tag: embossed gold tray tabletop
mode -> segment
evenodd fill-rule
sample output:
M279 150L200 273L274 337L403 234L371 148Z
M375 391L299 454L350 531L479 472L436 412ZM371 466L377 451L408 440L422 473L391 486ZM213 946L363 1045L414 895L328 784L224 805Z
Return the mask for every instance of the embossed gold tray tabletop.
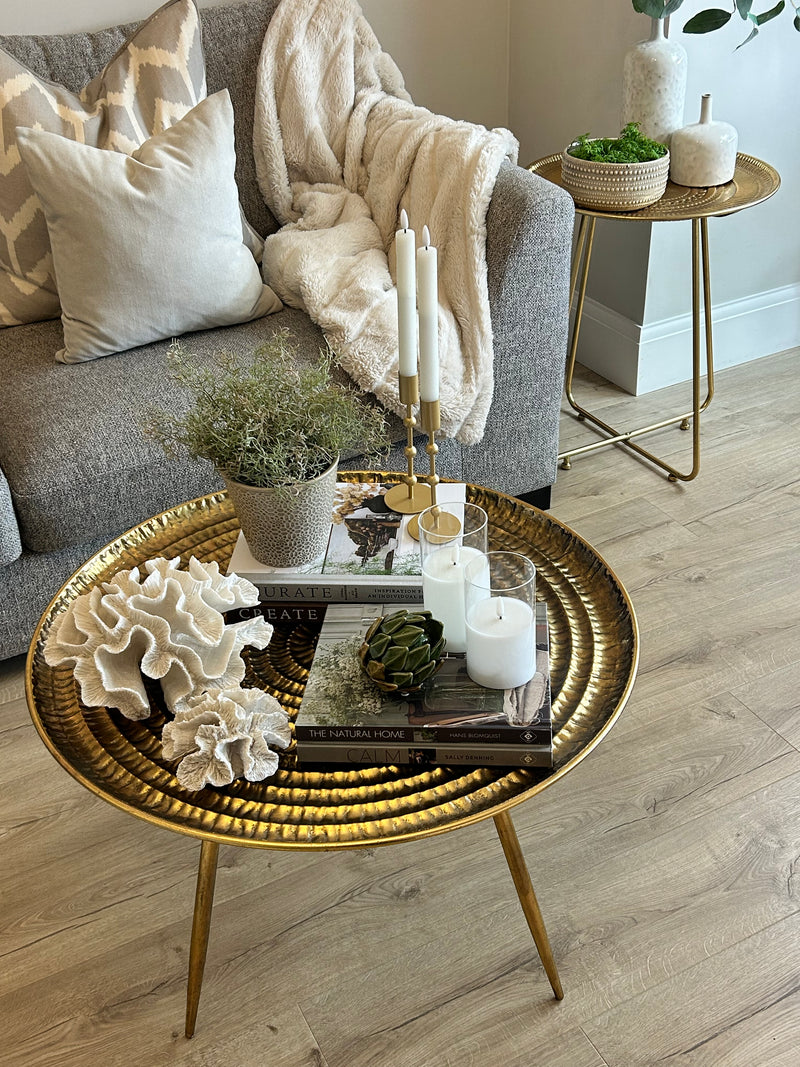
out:
M263 783L237 781L228 787L188 792L176 781L174 765L162 758L160 737L164 719L157 706L147 721L131 722L113 709L83 706L70 668L47 666L42 649L54 620L71 600L120 571L158 556L217 561L224 574L240 527L224 492L189 502L143 523L105 547L76 572L49 605L34 636L27 663L27 698L34 723L51 753L73 777L112 804L153 823L211 841L290 849L354 847L394 842L439 833L499 814L532 796L566 774L600 741L619 715L631 691L637 667L638 636L634 610L620 581L587 542L550 516L512 498L484 489L468 486L468 496L490 514L490 547L529 554L538 568L537 594L549 607L554 727L554 767L552 771L487 767L414 769L408 766L304 768L297 763L293 747L283 755L278 773ZM274 694L291 713L298 708L313 653L314 635L302 626L277 631L266 651L246 650L248 683ZM393 478L380 472L339 474L343 481Z

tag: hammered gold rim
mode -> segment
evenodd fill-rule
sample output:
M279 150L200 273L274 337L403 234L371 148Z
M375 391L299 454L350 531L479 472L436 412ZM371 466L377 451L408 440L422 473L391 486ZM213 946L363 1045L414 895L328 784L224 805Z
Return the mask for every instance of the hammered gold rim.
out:
M485 508L490 517L490 548L525 552L538 567L537 591L550 606L554 724L554 770L488 768L335 767L306 771L297 766L293 743L274 778L262 783L235 782L227 788L186 792L174 777L174 765L161 756L160 735L164 720L157 707L146 722L131 722L112 710L82 707L70 668L49 668L42 651L53 620L68 602L117 571L158 555L180 556L184 566L192 554L226 568L239 528L226 493L202 497L156 516L102 548L64 584L45 612L34 635L27 662L26 693L33 721L49 751L78 782L113 805L162 827L214 842L286 849L353 848L417 839L475 823L523 802L561 778L591 752L612 727L629 698L638 665L639 639L635 613L625 588L605 561L575 531L531 506L491 490L469 487L467 498ZM314 634L300 626L289 634L278 633L265 651L246 650L247 681L277 696L290 714L296 712L313 652ZM359 481L399 477L381 472L339 472L342 480Z

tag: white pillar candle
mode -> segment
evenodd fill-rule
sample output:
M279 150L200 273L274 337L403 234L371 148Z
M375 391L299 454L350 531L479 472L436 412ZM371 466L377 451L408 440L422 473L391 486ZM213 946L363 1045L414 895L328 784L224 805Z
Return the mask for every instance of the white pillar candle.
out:
M407 212L403 209L400 215L400 228L396 234L396 263L397 285L398 325L399 373L404 376L412 376L417 374L417 328L416 295L416 256L415 233L408 225Z
M417 275L419 318L420 380L420 397L422 401L431 402L439 399L438 315L437 249L430 245L430 236L427 225L423 230L423 246L417 250Z
M490 689L509 689L528 683L535 673L535 620L533 611L527 603L513 597L489 597L471 604L466 621L466 665L470 679Z
M424 607L437 619L443 623L447 652L464 652L466 648L464 578L464 569L469 562L483 554L479 549L450 542L423 558L422 579Z

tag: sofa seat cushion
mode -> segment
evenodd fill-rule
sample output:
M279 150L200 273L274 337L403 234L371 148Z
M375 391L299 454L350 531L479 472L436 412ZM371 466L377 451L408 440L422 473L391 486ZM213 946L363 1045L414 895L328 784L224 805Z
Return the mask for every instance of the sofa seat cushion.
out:
M167 386L166 353L170 342L158 342L92 362L69 365L54 362L52 354L63 343L60 322L50 321L0 331L0 363L4 368L4 401L0 408L0 465L8 481L24 548L40 553L103 537L111 537L170 506L223 487L221 481L208 463L167 461L158 445L144 437L138 425L143 413L154 406L183 411L187 401L181 391ZM324 343L321 332L302 311L288 309L249 323L194 333L184 341L190 356L205 361L222 348L247 355L284 325L297 340L301 358L311 360ZM400 439L404 431L401 421L393 419L393 437ZM350 383L342 371L337 372L340 381Z

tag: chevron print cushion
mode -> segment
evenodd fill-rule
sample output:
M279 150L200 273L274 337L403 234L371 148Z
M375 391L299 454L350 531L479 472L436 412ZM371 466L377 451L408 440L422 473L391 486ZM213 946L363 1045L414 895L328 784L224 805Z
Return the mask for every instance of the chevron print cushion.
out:
M83 362L189 332L245 322L282 309L281 302L262 280L258 265L244 241L235 175L234 118L227 88L201 101L182 120L150 138L129 155L100 150L42 130L18 129L20 155L45 210L61 300L64 348L54 354L63 363Z
M101 72L77 95L60 86L40 78L0 48L0 327L58 317L60 309L46 222L39 200L35 194L20 159L15 128L30 127L55 133L77 142L130 154L151 136L173 125L206 95L206 78L199 16L193 0L171 0L140 25Z

